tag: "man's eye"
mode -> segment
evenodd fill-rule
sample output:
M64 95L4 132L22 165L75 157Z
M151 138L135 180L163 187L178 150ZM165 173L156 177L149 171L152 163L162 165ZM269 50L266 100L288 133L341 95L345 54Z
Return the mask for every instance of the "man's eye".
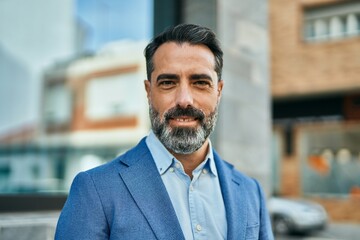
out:
M209 87L211 84L207 81L197 81L193 83L195 84L194 85L201 87Z
M172 81L168 81L164 80L164 81L159 82L159 86L163 87L164 88L169 88L175 85L176 84Z

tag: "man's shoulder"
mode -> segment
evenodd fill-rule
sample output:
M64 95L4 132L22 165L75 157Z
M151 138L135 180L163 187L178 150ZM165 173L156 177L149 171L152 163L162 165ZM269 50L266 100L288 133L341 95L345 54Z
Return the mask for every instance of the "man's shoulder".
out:
M218 164L218 170L228 177L229 177L234 181L238 183L240 183L248 188L258 189L259 184L257 180L238 169L231 163L219 157L220 156L216 153L214 154L218 157L214 157L217 158L220 164Z
M217 166L217 168L223 169L225 171L230 171L231 173L232 174L241 178L249 178L248 176L241 172L237 169L236 169L234 165L228 161L224 159L219 155L215 149L213 149L213 153L215 162Z
M225 165L230 169L233 175L233 177L235 177L242 180L243 181L250 182L254 183L255 179L249 176L245 173L240 170L239 170L231 163L227 161L223 160L222 160Z
M93 176L99 175L108 174L112 172L117 173L121 168L126 167L130 164L132 164L141 159L146 155L148 150L147 151L146 145L144 139L142 139L137 145L120 154L112 160L106 163L86 171L89 174Z

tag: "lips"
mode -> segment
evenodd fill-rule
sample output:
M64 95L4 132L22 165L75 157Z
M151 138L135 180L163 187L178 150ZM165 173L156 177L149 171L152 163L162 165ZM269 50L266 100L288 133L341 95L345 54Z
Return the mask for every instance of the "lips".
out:
M189 123L201 121L205 118L205 114L200 110L193 107L183 108L182 108L178 106L171 109L167 112L165 114L165 120L169 122L170 121L177 123Z
M179 117L171 119L174 120L178 122L190 122L198 120L196 118L184 116L185 117Z
M183 116L179 117L172 118L169 120L169 124L175 127L175 126L180 127L193 127L197 125L198 123L198 122L197 118L186 116Z

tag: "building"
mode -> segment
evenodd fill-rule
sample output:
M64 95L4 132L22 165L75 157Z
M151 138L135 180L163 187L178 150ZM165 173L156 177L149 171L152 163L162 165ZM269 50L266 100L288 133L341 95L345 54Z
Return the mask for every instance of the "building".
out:
M360 183L360 80L360 2L347 0L298 0L294 1L280 0L270 0L271 73L271 90L273 105L275 155L280 157L275 159L279 177L275 185L275 190L283 195L292 196L304 196L317 200L325 206L333 220L346 220L360 222L360 211L360 199L359 195Z
M53 168L61 172L57 177L61 182L58 190L68 191L75 174L109 161L122 152L135 145L150 129L148 118L148 108L143 81L146 77L145 63L143 58L142 50L145 46L145 42L119 41L107 45L95 55L88 56L68 61L63 64L55 65L45 71L42 104L42 127L35 143L49 151L56 151L61 149L62 156L55 155L47 160L54 163Z
M39 100L39 92L42 81L42 70L50 63L59 59L66 58L73 55L76 51L75 42L75 31L73 11L73 2L70 0L51 2L44 0L34 0L30 1L18 0L13 1L0 1L0 8L0 116L0 136L7 135L14 135L14 132L19 132L20 128L27 129L37 127L38 113L40 111Z
M7 212L20 210L19 205L9 200L8 194L15 198L14 192L28 197L37 196L38 201L45 201L43 206L30 201L23 205L28 209L57 209L62 206L71 183L74 177L78 172L86 170L111 160L124 151L136 144L150 129L146 96L143 81L146 77L142 51L145 46L145 42L137 42L123 41L110 43L95 55L84 56L57 63L47 68L43 76L43 85L42 89L40 123L37 127L19 128L18 131L0 138L0 183L1 199L4 203L0 209Z

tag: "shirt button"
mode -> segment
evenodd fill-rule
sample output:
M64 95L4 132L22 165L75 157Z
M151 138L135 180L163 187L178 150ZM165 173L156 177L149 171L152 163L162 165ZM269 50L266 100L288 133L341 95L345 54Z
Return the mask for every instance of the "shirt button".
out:
M208 171L205 169L202 170L203 174L207 174Z
M196 225L196 230L199 231L203 230L202 229L201 225L199 224Z
M169 170L170 172L174 172L174 168L171 167Z

